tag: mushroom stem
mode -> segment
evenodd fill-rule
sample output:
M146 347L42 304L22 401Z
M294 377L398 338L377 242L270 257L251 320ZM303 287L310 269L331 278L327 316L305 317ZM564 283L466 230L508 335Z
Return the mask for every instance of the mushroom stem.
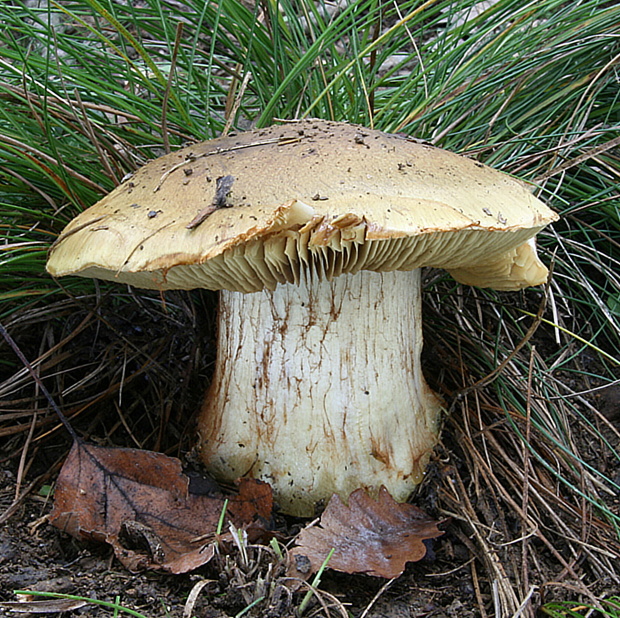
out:
M306 272L300 285L283 284L274 290L250 294L222 291L219 312L218 356L213 382L206 398L199 423L203 458L216 477L228 481L247 475L269 482L283 511L298 516L313 516L316 505L336 494L346 497L359 486L376 492L383 484L396 500L405 500L420 481L429 456L437 440L441 401L427 386L420 367L422 338L420 271L378 273L365 271L327 281Z

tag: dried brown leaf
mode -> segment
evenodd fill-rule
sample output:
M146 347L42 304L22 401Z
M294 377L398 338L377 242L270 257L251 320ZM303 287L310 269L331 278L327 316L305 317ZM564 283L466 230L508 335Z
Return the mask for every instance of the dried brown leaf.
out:
M267 521L271 519L273 508L273 492L271 486L267 483L245 478L240 480L238 491L239 493L229 502L227 511L231 516L234 522L250 523L258 518Z
M328 568L347 573L362 573L387 578L397 577L403 572L407 562L416 562L426 555L424 540L441 536L444 532L437 527L441 522L433 521L420 509L414 505L397 503L383 486L375 502L364 490L358 489L349 496L347 507L337 495L332 496L317 526L306 527L299 535L296 546L290 553L292 557L290 575L305 578L319 569L333 548L333 553L328 563Z
M213 541L225 501L224 495L197 495L189 492L189 478L183 474L180 461L161 454L137 449L107 448L76 442L62 468L56 485L54 505L50 518L53 525L80 539L106 542L112 546L117 557L127 568L134 571L147 568L179 573L190 571L209 561L214 553ZM249 525L260 526L257 518L269 519L271 515L271 490L265 483L249 481L241 485L239 496L231 498L227 518L238 527Z

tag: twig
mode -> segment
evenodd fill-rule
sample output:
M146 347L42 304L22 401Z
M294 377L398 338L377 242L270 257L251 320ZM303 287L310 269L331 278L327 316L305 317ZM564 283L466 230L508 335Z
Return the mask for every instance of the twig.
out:
M528 513L529 503L530 446L531 434L531 413L532 391L532 380L535 350L535 346L532 346L528 370L527 398L526 402L525 437L522 450L523 466L523 482L522 503L521 507L524 514ZM527 521L524 519L522 523L525 534L523 535L522 546L522 581L523 589L527 590L529 586L528 552L529 546L528 544L529 534L527 534Z
M35 409L32 415L29 431L22 449L19 462L15 487L15 500L17 500L19 496L26 466L26 456L33 437L37 422L37 410Z
M69 166L63 166L53 157L40 150L35 148L31 145L10 137L5 134L0 134L0 141L15 147L26 157L29 152L39 160L56 166L63 167L63 171L70 176L78 180L86 186L103 195L108 191L85 176L77 172Z
M245 75L230 111L227 115L226 123L222 132L221 136L226 136L230 130L242 101L247 86L252 76L251 71L248 71Z
M219 176L216 181L216 187L215 194L210 204L204 208L194 217L190 223L186 225L186 229L193 230L199 226L212 214L218 209L227 207L227 197L231 190L235 179L232 175Z
M59 243L63 241L68 237L78 232L87 227L107 218L109 215L102 215L84 223L73 228L67 232L62 232L54 241L48 248L48 256L54 250Z
M204 587L211 583L217 583L216 580L204 579L197 582L192 588L188 596L184 607L183 614L183 618L191 618L194 614L194 607L201 592Z
M470 561L471 566L470 571L475 594L478 605L478 608L482 617L483 618L487 618L488 614L487 614L480 585L478 574L476 567L476 563L475 560Z
M527 607L530 601L532 596L537 589L537 586L530 586L529 590L517 611L515 613L511 618L519 618L523 613Z
M620 145L620 137L616 137L590 149L584 153L572 159L568 160L561 164L556 166L551 170L536 178L534 182L540 184L552 177L580 164L591 159Z
M80 438L55 402L53 398L43 383L30 363L23 354L13 339L5 328L0 322L0 333L15 353L24 366L30 374L36 383L65 428L74 441L81 442Z
M0 525L3 525L19 508L24 499L29 495L33 488L39 485L46 480L52 475L52 471L56 470L58 462L54 463L48 470L29 483L19 497L15 498L11 504L0 516Z
M160 190L163 184L172 173L190 163L199 159L214 155L240 150L248 148L257 147L276 143L287 144L300 141L300 137L282 138L278 137L260 141L232 146L225 148L216 148L208 152L205 152L198 155L188 156L187 159L173 166L162 175L158 184L153 190L154 193Z
M366 618L369 612L374 605L377 601L391 586L397 578L396 577L387 581L379 590L374 596L362 613L358 618Z
M75 88L74 91L75 99L77 102L82 115L83 120L82 125L86 134L87 134L96 150L100 161L103 167L106 171L109 177L113 180L116 186L120 182L110 163L109 159L105 152L102 148L97 135L89 118L77 88ZM79 121L76 114L76 119Z

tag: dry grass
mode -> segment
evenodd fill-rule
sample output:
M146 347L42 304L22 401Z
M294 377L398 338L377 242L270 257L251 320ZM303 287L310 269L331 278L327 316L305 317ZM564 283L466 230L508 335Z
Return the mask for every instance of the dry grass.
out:
M618 519L620 512L617 487L619 430L596 409L592 382L581 366L586 356L575 355L572 362L555 371L545 358L556 347L552 330L543 326L534 332L507 320L507 313L517 317L521 309L493 303L475 292L466 300L456 293L447 298L434 293L426 310L442 325L435 334L433 351L452 361L443 365L442 385L450 384L451 413L446 421L440 497L441 511L454 517L459 534L477 560L471 563L473 581L485 581L484 592L477 587L481 615L512 616L534 616L532 605L554 598L560 588L577 594L596 606L598 596L620 590ZM488 363L503 367L500 374L480 371ZM541 315L527 318L533 327L540 321ZM493 611L488 615L489 599L491 593Z

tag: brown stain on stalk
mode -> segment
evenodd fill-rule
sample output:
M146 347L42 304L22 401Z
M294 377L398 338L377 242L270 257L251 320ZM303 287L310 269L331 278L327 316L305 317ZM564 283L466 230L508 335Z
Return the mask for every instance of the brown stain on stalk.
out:
M375 439L371 437L371 456L383 464L388 468L392 466L390 458L389 453L381 448L379 442Z

